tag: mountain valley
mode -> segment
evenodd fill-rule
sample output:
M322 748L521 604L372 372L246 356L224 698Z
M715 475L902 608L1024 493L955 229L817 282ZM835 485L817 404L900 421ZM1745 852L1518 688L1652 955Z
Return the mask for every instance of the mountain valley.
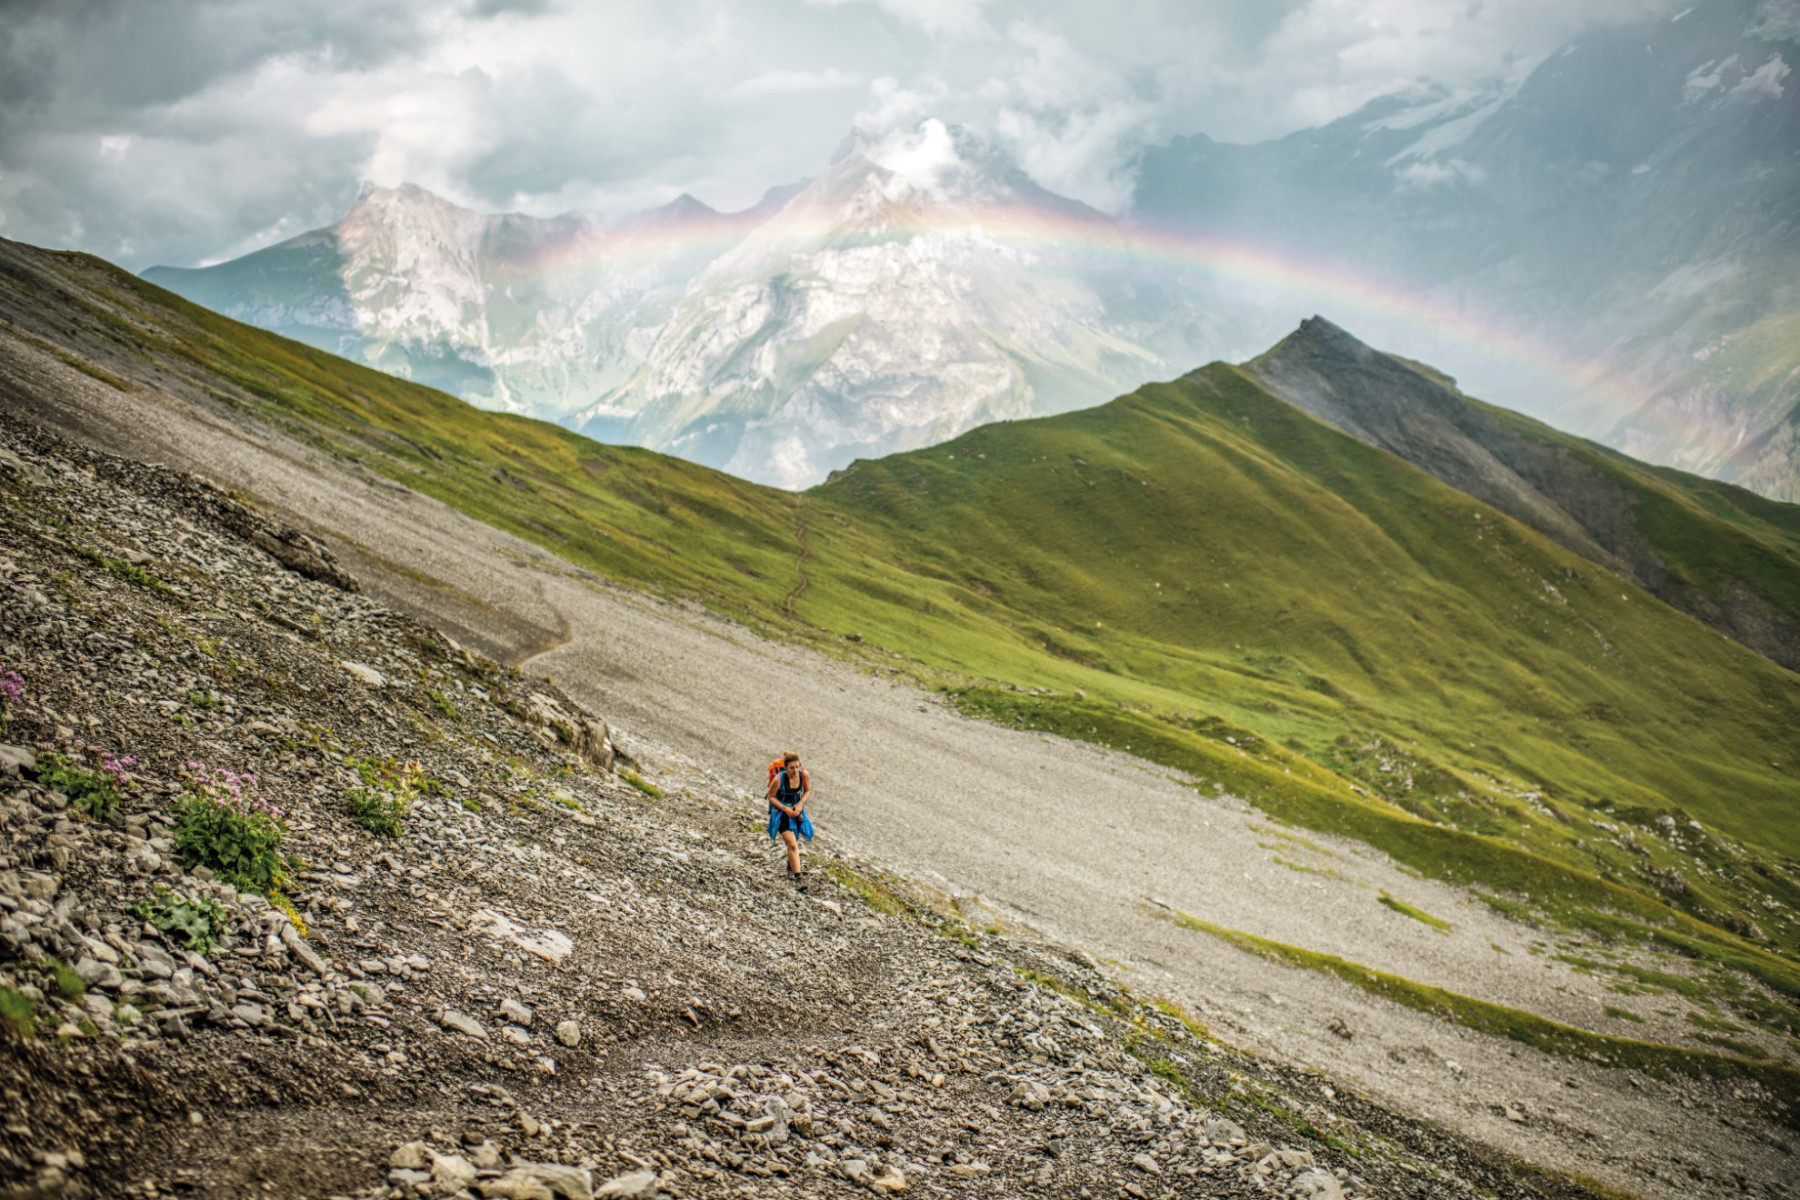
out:
M1790 507L1628 460L1462 397L1440 374L1375 352L1319 319L1249 365L1215 364L1082 412L987 425L932 447L857 463L799 495L458 400L213 315L91 258L0 245L0 408L117 453L205 471L331 546L371 592L499 659L550 672L573 699L606 716L643 771L719 797L773 744L796 739L832 792L821 820L858 853L1006 928L1109 958L1135 990L1169 996L1225 1035L1326 1070L1487 1143L1646 1195L1683 1195L1682 1172L1778 1188L1764 1154L1787 1135L1800 989L1791 776L1800 701L1781 622L1795 578ZM1711 1156L1687 1136L1686 1096L1754 1133ZM1635 506L1636 530L1600 524L1581 499L1596 476ZM1674 579L1696 590L1681 613L1648 591ZM1388 421L1383 396L1430 420ZM1564 1081L1607 1098L1571 1106Z

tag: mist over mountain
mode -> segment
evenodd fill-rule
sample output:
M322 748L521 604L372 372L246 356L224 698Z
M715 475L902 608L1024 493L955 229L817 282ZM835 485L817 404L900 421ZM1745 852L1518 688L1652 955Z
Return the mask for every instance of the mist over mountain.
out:
M1647 459L1727 479L1781 499L1800 497L1800 84L1800 5L1793 0L1713 0L1666 19L1588 31L1515 82L1459 89L1423 84L1319 128L1248 146L1182 137L1139 156L1131 213L1118 219L1044 189L995 146L935 118L851 138L811 182L775 190L752 210L724 215L689 197L625 220L477 215L414 187L369 191L338 224L212 268L146 271L146 277L213 308L490 406L561 420L597 438L658 448L764 482L804 487L856 458L929 445L987 421L1066 411L1208 360L1254 355L1312 310L1336 313L1384 344L1452 371L1466 390Z

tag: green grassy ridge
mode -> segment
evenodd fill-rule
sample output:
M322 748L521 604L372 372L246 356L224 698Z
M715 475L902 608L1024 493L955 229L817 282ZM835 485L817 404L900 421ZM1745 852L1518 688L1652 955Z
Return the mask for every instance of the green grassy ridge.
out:
M1800 556L1800 506L1778 502L1730 483L1637 461L1620 452L1462 393L1455 381L1427 364L1376 351L1373 372L1400 366L1429 384L1413 401L1436 412L1464 435L1487 449L1612 554L1628 561L1651 588L1688 612L1711 613L1740 601L1746 592L1761 599L1793 631L1800 631L1800 577L1790 567ZM1248 365L1253 369L1288 355L1308 356L1310 334L1303 328Z
M1504 1037L1556 1055L1580 1058L1613 1067L1634 1068L1660 1078L1675 1073L1701 1078L1756 1081L1775 1098L1768 1107L1771 1117L1800 1130L1800 1113L1792 1099L1800 1094L1800 1069L1780 1064L1596 1033L1526 1012L1407 979L1340 958L1210 923L1181 911L1150 908L1153 913L1167 918L1179 927L1202 933L1268 960L1329 975L1385 999L1489 1035Z
M970 614L998 608L1018 639L1048 625L1060 642L1047 653L1121 677L1110 692L1134 700L1123 677L1204 702L1242 690L1245 645L1292 666L1290 685L1265 702L1298 710L1294 721L1254 719L1264 732L1367 713L1405 740L1439 748L1443 762L1537 781L1596 803L1683 807L1738 834L1791 845L1800 828L1788 778L1769 766L1800 746L1792 726L1800 681L1576 557L1467 497L1277 401L1232 368L1216 367L1079 414L982 428L936 448L863 464L811 495L857 511L858 522L904 552L893 562L944 592L960 591ZM830 602L832 547L815 538L820 577L807 602ZM979 676L987 665L973 654L953 664ZM1729 735L1701 714L1732 711ZM1256 703L1223 714L1247 725ZM1760 765L1747 751L1757 743L1771 751Z
M1383 891L1378 898L1379 903L1397 913L1442 932L1450 932L1453 928L1452 923L1434 916Z
M1100 709L1146 719L1105 735L1096 720L1065 729L1072 736L1149 747L1144 731L1209 719L1294 750L1272 768L1215 763L1211 776L1275 813L1419 859L1442 853L1459 880L1534 896L1542 859L1583 880L1611 872L1602 906L1707 942L1716 934L1667 906L1624 851L1597 850L1581 870L1573 840L1589 813L1691 814L1780 856L1800 843L1785 774L1764 764L1800 755L1800 701L1791 676L1456 491L1278 401L1238 370L1220 364L1079 414L984 427L935 448L863 464L800 498L646 451L598 445L549 423L496 414L207 312L91 258L43 255L95 296L82 319L110 340L174 360L197 380L221 380L221 396L321 447L629 585L698 600L770 634L799 637L961 688L994 681L1092 692ZM1751 910L1756 888L1800 905L1800 888L1778 868L1749 890L1696 878L1686 905L1712 921ZM1402 747L1420 771L1408 788L1355 769L1360 744ZM807 520L811 585L786 621L800 518ZM1515 793L1539 789L1550 820ZM1651 842L1652 863L1680 862ZM1792 950L1791 924L1774 935Z

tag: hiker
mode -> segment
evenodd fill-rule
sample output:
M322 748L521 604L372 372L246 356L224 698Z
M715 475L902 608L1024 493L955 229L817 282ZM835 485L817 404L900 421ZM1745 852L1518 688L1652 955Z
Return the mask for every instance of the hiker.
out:
M768 832L772 839L778 837L785 844L789 877L798 885L804 886L796 835L812 840L813 828L805 809L810 793L810 777L793 751L785 751L778 763L771 763L767 797L770 807Z

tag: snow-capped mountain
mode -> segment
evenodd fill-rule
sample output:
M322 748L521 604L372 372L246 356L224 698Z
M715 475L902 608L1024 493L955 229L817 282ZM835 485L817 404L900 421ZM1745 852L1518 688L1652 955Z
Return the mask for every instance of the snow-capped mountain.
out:
M1419 345L1409 352L1451 368L1473 392L1650 459L1732 479L1775 495L1800 500L1800 78L1800 0L1705 0L1665 18L1590 31L1561 48L1514 85L1456 93L1433 87L1382 99L1333 124L1251 147L1182 138L1143 157L1136 197L1139 218L1176 230L1267 246L1407 298L1409 317L1449 317L1464 345ZM1388 344L1406 344L1407 332L1382 331Z
M578 213L552 219L472 213L416 187L369 191L338 224L213 268L150 270L145 277L222 312L453 392L477 404L562 420L602 440L638 443L786 487L807 486L856 458L926 445L990 420L1037 415L1099 402L1176 367L1145 345L1164 326L1165 303L1090 253L1124 234L1112 218L1038 187L1002 153L933 119L885 138L853 137L817 180L774 192L746 213L722 215L688 197L627 222L608 224Z
M748 477L797 488L854 459L927 445L988 421L1030 416L1096 403L1170 369L1157 354L1132 340L1092 265L1055 248L1079 237L1119 237L1110 218L1039 188L1004 156L934 119L884 139L853 139L819 178L694 278L632 378L592 411L594 432L616 435L626 420L636 441Z

